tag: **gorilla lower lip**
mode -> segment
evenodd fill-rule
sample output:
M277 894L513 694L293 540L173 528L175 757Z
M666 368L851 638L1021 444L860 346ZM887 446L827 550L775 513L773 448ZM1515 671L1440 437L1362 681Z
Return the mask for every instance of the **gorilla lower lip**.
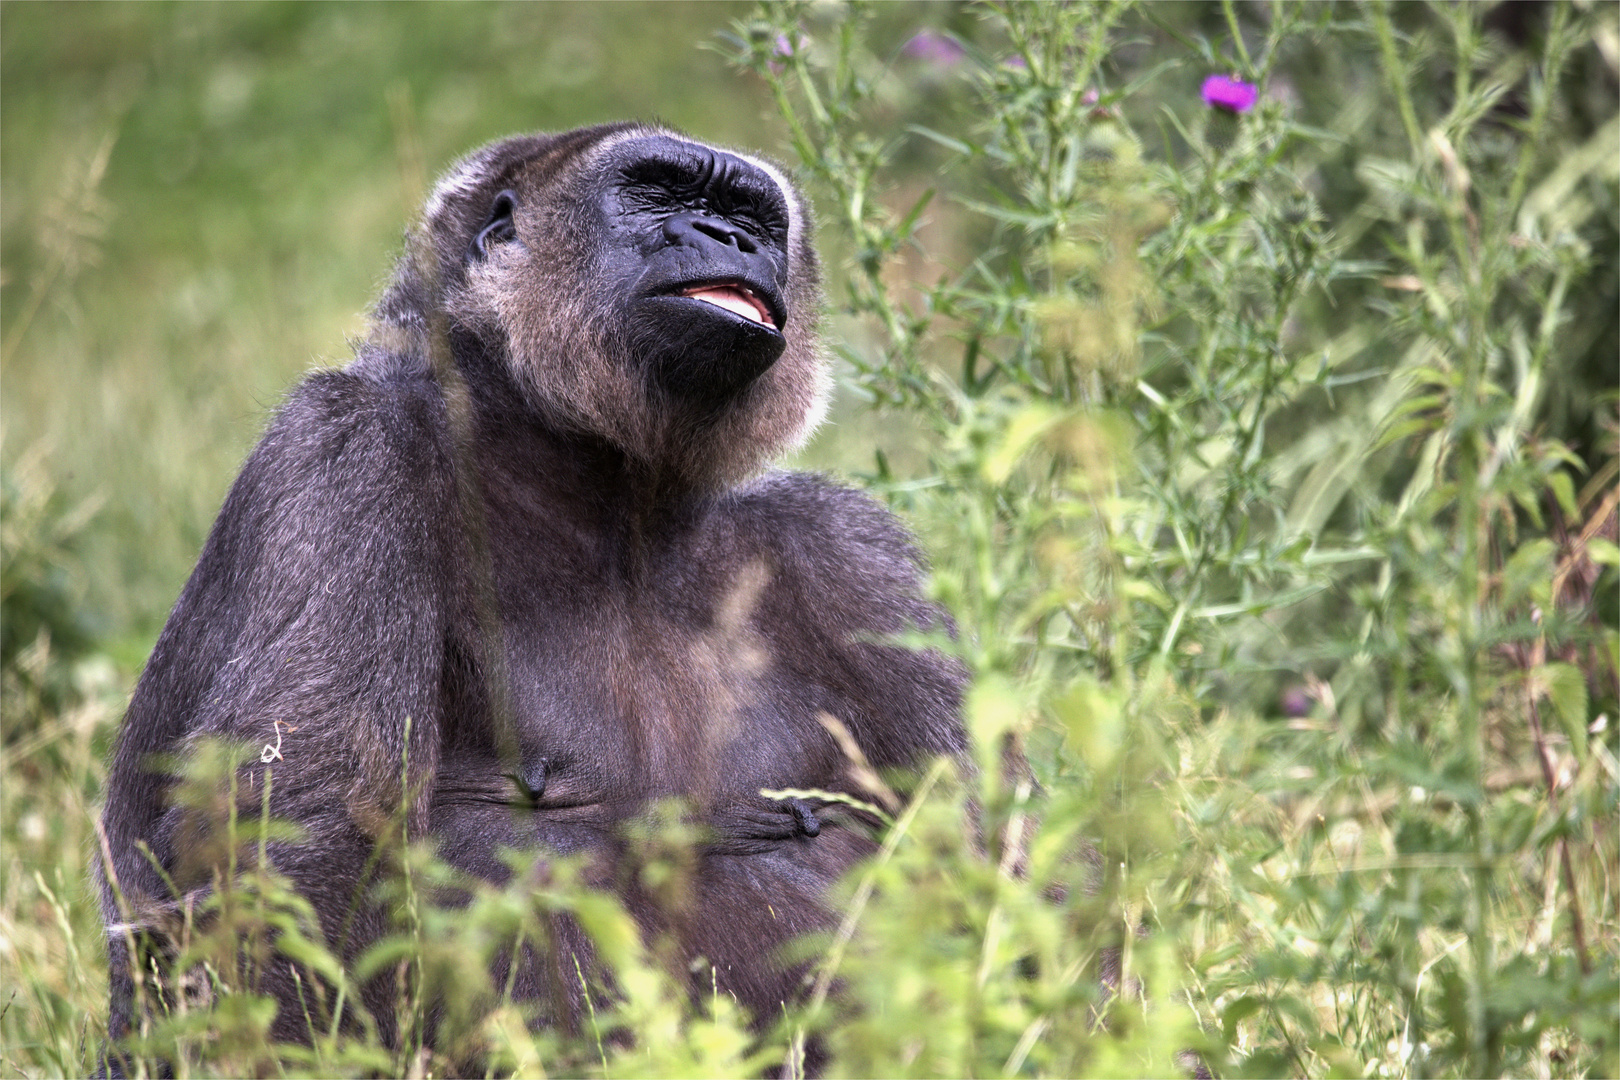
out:
M724 285L701 287L684 291L680 295L700 300L774 329L775 323L764 303L750 290L742 286Z

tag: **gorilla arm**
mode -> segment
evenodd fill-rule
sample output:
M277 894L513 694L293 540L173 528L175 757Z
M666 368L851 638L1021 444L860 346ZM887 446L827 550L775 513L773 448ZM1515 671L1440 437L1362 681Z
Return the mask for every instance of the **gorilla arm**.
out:
M372 847L372 833L404 804L409 832L421 836L439 742L441 670L457 583L459 513L442 396L426 374L380 378L331 371L311 377L291 395L232 488L193 575L160 637L132 699L111 770L104 819L119 889L135 907L176 901L135 843L143 839L181 891L207 883L209 867L187 867L184 808L166 805L175 781L152 756L182 754L199 738L211 736L275 748L238 772L241 795L273 769L272 812L321 838L320 849L290 845L277 850L277 865L295 879L334 937L350 915ZM102 899L109 924L121 920L107 882ZM113 937L115 980L123 946Z
M765 613L765 623L785 630L776 643L778 654L807 686L824 686L830 693L819 706L846 726L870 763L877 768L914 767L933 756L946 754L966 764L967 740L959 716L964 673L959 663L936 649L885 643L885 638L910 632L946 629L945 614L922 596L921 559L902 523L870 497L812 474L776 473L755 482L742 497L762 543L775 550L783 587L773 595L777 610Z

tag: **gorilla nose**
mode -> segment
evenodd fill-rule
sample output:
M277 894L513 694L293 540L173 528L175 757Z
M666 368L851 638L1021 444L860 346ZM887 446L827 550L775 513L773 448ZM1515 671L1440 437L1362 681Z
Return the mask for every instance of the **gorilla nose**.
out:
M698 214L680 214L665 220L662 229L668 244L701 247L713 244L734 248L745 254L755 254L758 249L757 244L747 233L722 219Z

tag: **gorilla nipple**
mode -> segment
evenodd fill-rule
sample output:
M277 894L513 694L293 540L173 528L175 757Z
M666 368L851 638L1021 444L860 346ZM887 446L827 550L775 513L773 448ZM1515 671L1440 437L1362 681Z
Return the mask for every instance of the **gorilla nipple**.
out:
M542 758L525 765L521 773L509 773L505 775L516 784L523 796L531 802L538 803L544 794L547 782L546 760Z
M816 837L821 830L821 823L810 806L801 799L790 799L787 804L801 833L809 837Z

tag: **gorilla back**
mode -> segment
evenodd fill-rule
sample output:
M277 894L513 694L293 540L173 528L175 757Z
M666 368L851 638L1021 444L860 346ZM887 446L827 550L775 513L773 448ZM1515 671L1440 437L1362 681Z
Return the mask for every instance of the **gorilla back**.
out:
M287 399L235 483L134 694L112 762L104 820L111 858L102 893L113 966L113 1035L134 1019L128 940L158 937L166 915L205 894L214 876L190 810L173 801L178 762L208 737L276 748L238 770L237 790L261 793L272 769L271 813L303 827L304 842L271 845L276 864L311 902L333 947L349 962L391 925L376 889L378 830L402 819L408 836L436 838L441 856L472 878L504 879L503 848L584 854L649 933L675 942L683 960L707 959L716 984L766 1021L797 991L796 970L775 960L779 945L829 922L823 890L872 848L867 832L841 802L767 797L762 791L817 790L866 797L822 714L837 718L876 768L963 752L958 672L942 655L881 644L883 636L938 620L919 592L917 560L899 523L867 498L819 478L764 469L819 421L828 382L814 330L820 298L807 210L794 189L772 165L647 126L619 125L502 140L466 158L439 183L352 364L308 377ZM677 914L642 888L626 822L673 798L707 836ZM524 954L512 976L516 993L543 1000L542 1023L574 1013L575 960L590 946L577 931L557 937L559 955ZM279 959L261 973L261 987L280 999L276 1037L309 1039L295 965ZM381 978L362 993L383 1034L393 1037L393 987Z

